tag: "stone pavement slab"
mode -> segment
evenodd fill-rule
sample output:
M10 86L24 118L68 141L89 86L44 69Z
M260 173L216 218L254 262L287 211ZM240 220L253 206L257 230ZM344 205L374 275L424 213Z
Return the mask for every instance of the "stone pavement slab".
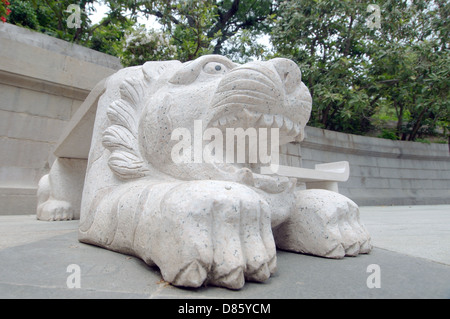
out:
M185 289L174 287L163 281L157 267L149 267L139 259L77 242L77 221L61 222L45 222L34 220L35 216L0 216L0 298L168 298L172 299L209 298L253 299L332 298L450 298L450 264L446 263L448 253L448 205L439 207L418 209L383 207L361 208L362 219L373 236L375 247L372 254L338 260L333 260L311 256L278 251L278 272L265 283L247 283L242 290L236 291L214 287L205 287L198 289ZM67 288L72 274L67 267L78 264L80 272L80 288ZM370 265L379 265L379 278L380 288L369 288L367 284L373 273L367 270ZM437 239L435 253L424 256L426 249L421 247L422 242L427 246L432 242L432 237ZM408 237L415 250L406 251L407 246L403 237ZM435 224L443 226L434 234L432 230ZM420 217L420 224L415 224L412 219ZM431 236L429 241L421 241L421 237Z
M415 206L388 206L360 207L361 219L365 224L371 234L374 245L381 248L417 257L424 258L448 265L450 265L450 205L417 205Z

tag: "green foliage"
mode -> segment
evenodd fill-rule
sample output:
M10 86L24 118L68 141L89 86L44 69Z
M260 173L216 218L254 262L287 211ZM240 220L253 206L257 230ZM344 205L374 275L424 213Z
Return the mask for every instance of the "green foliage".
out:
M377 137L387 139L394 140L398 140L398 138L395 131L391 129L382 129L382 133Z
M268 31L274 8L271 0L254 0L250 1L228 0L215 1L211 0L154 0L152 1L135 1L131 8L132 12L140 13L157 18L165 34L170 35L170 42L177 47L176 59L183 61L191 60L205 54L218 54L227 55L238 60L248 58L247 54L254 54L255 50L249 49L249 38L253 38L257 35ZM128 2L117 0L117 6Z
M124 66L138 65L146 61L174 59L188 61L209 53L225 55L238 62L281 56L294 59L302 70L303 78L313 97L313 109L309 125L351 133L364 134L376 128L385 139L419 140L438 133L446 140L450 131L450 58L449 54L450 4L447 0L297 0L284 1L262 0L70 0L10 0L8 22L19 25L120 57ZM78 4L82 10L82 23L79 29L68 28L66 21L70 14L66 10L70 4ZM88 17L97 1L109 6L109 11L100 23L92 25ZM380 27L369 27L366 21L372 14L366 9L373 4L380 6ZM137 23L137 16L152 17L162 26L156 30L146 30ZM6 0L0 0L0 17L6 14ZM269 34L273 47L269 46L260 39Z
M125 66L141 65L148 61L171 60L176 56L177 52L176 47L170 43L168 35L163 32L153 30L147 31L144 26L138 27L140 28L130 30L126 35L124 41L122 41L122 51L118 54Z
M35 30L39 30L40 25L38 19L38 13L35 9L33 5L30 1L17 1L11 0L11 4L10 6L11 12L8 21L20 26L26 27Z
M106 17L98 24L90 28L88 32L87 41L85 42L85 46L101 52L115 56L120 57L124 50L123 45L127 33L131 33L134 29L133 28L135 22L129 19L117 20Z
M448 3L441 1L420 1L416 0L411 3L404 1L396 2L386 1L382 7L382 12L393 22L382 24L382 30L372 37L373 43L370 54L372 61L369 73L373 80L373 88L395 112L397 121L396 132L397 137L403 140L415 140L425 134L432 134L444 122L448 122L450 116L449 111L450 57L448 49L448 26L443 25L441 21L446 19L450 7Z
M200 1L181 1L175 4L175 10L177 15L176 22L173 18L170 23L166 25L167 30L171 30L172 41L173 45L177 47L177 59L183 61L188 61L196 58L202 55L213 53L213 48L211 43L218 34L214 34L210 35L208 31L212 28L217 19L217 7L213 1L202 0Z
M369 28L366 21L370 14L366 10L373 1L351 0L346 1L334 0L293 0L281 2L276 23L271 35L277 55L291 58L298 62L303 72L303 78L312 93L314 103L311 124L320 127L352 133L364 133L374 128L372 123L380 123L380 118L377 113L380 109L389 109L395 111L396 128L394 132L397 139L414 140L425 134L431 134L449 120L449 69L450 65L448 45L450 4L446 1L404 0L398 1L388 0L376 1L380 8L381 19L380 28ZM393 138L390 131L383 131L383 135Z
M227 44L222 47L223 54L228 56L232 60L239 63L245 63L257 59L263 60L270 54L270 50L266 44L257 42L262 35L246 30L241 30L234 36L227 40Z
M8 7L10 4L11 3L7 0L0 0L0 22L1 20L4 24L7 20L7 16L11 13L11 9Z
M61 39L78 43L85 44L87 34L86 30L89 26L89 21L87 13L92 9L92 4L96 1L92 0L80 0L78 1L68 0L11 0L11 13L8 22L44 33ZM76 4L80 6L81 10L81 28L77 29L68 27L67 20L71 13L65 12L70 4Z
M365 24L367 1L352 1L330 0L326 1L308 0L284 1L280 4L278 18L271 35L277 55L288 57L299 63L303 73L303 78L310 90L313 97L314 106L311 121L313 125L329 129L353 133L365 133L371 128L370 119L374 112L377 100L364 89L368 84L367 71L368 62L365 42L367 31Z

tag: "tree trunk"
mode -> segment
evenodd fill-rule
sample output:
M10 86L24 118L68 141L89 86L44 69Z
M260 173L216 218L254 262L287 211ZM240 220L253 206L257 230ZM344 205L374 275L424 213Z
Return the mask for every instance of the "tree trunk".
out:
M410 141L414 141L416 138L417 134L419 130L422 125L422 120L425 114L428 110L428 109L429 108L425 107L420 114L415 123L408 139Z
M400 134L401 134L403 122L403 105L394 100L394 107L396 111L397 117L396 136L399 138L401 138Z

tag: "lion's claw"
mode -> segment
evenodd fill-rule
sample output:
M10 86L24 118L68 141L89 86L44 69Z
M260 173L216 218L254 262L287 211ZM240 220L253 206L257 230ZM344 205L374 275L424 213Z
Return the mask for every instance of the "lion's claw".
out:
M359 219L359 210L357 205L349 199L344 196L334 192L316 189L301 191L296 194L297 208L297 212L278 228L274 230L274 234L278 247L292 251L311 254L329 258L342 258L345 256L356 256L360 254L366 254L370 252L372 248L370 241L370 236Z
M240 289L245 284L245 280L261 282L267 280L276 269L276 250L271 228L270 210L267 204L259 194L247 186L233 182L211 181L196 181L184 183L173 189L161 205L164 221L158 224L158 228L155 232L161 234L155 239L167 249L153 250L153 259L160 268L165 280L177 286L198 287L205 283L233 289ZM167 251L173 249L177 251Z

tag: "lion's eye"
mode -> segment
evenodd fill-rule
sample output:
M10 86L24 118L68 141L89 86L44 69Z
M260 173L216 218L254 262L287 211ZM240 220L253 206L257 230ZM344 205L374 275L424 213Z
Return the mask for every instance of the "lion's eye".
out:
M226 66L220 63L216 62L209 62L204 65L203 70L205 73L212 74L223 74L227 72L227 70Z

